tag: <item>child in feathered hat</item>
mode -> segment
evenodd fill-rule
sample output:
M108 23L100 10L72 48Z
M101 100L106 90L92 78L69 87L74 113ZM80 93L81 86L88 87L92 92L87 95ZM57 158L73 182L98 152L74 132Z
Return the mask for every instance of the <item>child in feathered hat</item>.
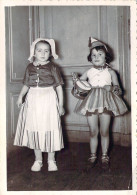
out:
M34 150L35 158L34 164L31 168L32 171L40 171L43 165L42 152L48 152L48 171L57 171L57 167L55 159L55 151L59 151L64 147L63 140L60 118L61 115L64 115L63 100L63 92L62 87L63 81L60 72L58 68L55 64L50 61L51 57L56 58L57 60L58 56L55 51L55 43L53 39L49 39L37 38L32 44L30 48L30 55L29 59L30 63L27 67L25 73L23 83L24 84L18 98L17 102L17 106L20 107L20 111L14 143L14 145L21 146L25 146ZM25 101L23 104L23 96L27 93Z
M91 153L89 158L90 166L93 167L96 165L97 161L98 134L100 131L101 138L102 158L101 156L102 168L104 169L109 168L109 158L108 154L109 144L109 128L110 124L111 116L118 116L122 115L127 112L127 107L121 97L122 91L120 88L117 77L115 72L108 63L111 61L111 56L106 45L100 41L93 38L91 38L90 52L88 56L88 59L92 64L91 68L84 73L80 78L80 80L88 80L91 86L91 90L85 98L84 100L79 100L75 108L75 112L87 116L88 123L90 128L90 149Z

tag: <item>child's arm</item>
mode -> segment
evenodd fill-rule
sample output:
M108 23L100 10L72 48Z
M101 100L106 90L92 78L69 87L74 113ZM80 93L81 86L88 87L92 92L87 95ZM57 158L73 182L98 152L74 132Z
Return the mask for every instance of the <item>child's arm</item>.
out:
M88 71L84 72L80 78L80 80L87 80L87 72Z
M122 95L122 91L119 85L118 79L116 74L114 70L111 69L109 72L110 72L112 80L113 88L112 92L116 94L117 95Z
M117 77L117 76L114 70L110 69L112 70L109 70L110 74L111 74L112 82L113 85L118 85L119 87L119 83Z
M17 103L18 109L22 104L22 99L23 97L27 92L29 88L28 86L24 85L23 86L20 93L18 98Z
M64 115L65 111L63 105L63 90L61 85L60 85L56 87L56 89L59 101L59 113L60 115Z

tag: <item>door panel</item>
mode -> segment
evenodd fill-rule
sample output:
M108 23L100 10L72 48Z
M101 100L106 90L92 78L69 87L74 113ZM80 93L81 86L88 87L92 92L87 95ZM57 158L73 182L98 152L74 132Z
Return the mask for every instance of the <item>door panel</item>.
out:
M60 57L57 62L59 65L66 66L64 65L72 66L76 64L81 65L85 65L90 63L87 62L88 46L88 37L93 36L98 37L99 35L99 8L97 7L90 7L86 6L80 7L79 6L75 7L65 7L59 6L61 7L50 7L50 15L49 12L49 7L45 7L44 10L45 32L44 36L54 38L57 42L57 50ZM40 22L42 22L44 18L41 18ZM49 32L48 28L51 28L50 32ZM50 20L49 17L50 17L52 18ZM48 18L48 21L47 20L46 18ZM52 20L52 25L51 23Z
M29 55L29 7L25 7L23 6L21 7L6 7L5 9L6 25L6 63L7 91L7 143L8 145L12 144L14 135L15 134L17 121L19 110L16 105L17 98L22 87L22 81L26 67L28 63L27 59Z
M56 49L59 56L59 59L54 62L60 66L65 82L65 87L64 85L65 95L65 105L66 113L63 119L65 124L65 128L68 130L78 130L87 131L89 130L86 117L78 115L74 113L74 108L78 100L73 97L71 93L72 85L72 81L71 72L77 72L81 74L90 67L90 63L87 60L87 56L89 52L88 43L88 39L91 35L95 37L100 37L100 8L96 6L93 7L89 6L70 6L66 7L66 6L46 7L40 7L40 21L40 35L49 38L54 38L56 42L57 49ZM45 28L45 31L43 31L43 24Z
M130 67L129 28L128 24L129 18L129 7L107 6L59 6L53 7L49 6L45 7L39 7L40 19L40 34L42 37L55 38L57 45L57 52L60 58L56 62L60 67L64 76L65 82L65 105L67 108L67 112L64 118L66 124L70 124L70 130L74 127L73 130L76 126L83 131L87 131L87 121L85 117L74 114L73 110L77 101L71 94L72 85L71 72L77 72L81 74L89 68L90 64L87 60L87 56L89 52L88 45L88 39L91 35L95 38L100 39L110 46L113 51L114 57L112 64L111 62L112 68L119 72L119 77L121 84L125 90L125 95L124 97L128 105L130 105L130 74L128 74L130 71ZM112 131L121 133L130 134L131 128L130 115L130 111L127 115L120 117L114 119Z

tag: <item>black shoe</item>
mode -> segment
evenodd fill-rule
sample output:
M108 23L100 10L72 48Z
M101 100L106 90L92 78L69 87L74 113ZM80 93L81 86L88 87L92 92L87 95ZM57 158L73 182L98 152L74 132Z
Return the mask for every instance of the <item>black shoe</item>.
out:
M109 170L110 166L110 163L109 158L107 154L103 154L101 159L102 165L102 169L105 170Z

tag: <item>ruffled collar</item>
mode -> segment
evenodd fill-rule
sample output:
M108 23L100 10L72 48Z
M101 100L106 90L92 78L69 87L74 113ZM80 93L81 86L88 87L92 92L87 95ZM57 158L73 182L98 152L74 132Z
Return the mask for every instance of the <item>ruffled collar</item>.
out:
M100 70L102 70L106 68L108 66L106 64L102 66L99 66L93 65L93 68Z

